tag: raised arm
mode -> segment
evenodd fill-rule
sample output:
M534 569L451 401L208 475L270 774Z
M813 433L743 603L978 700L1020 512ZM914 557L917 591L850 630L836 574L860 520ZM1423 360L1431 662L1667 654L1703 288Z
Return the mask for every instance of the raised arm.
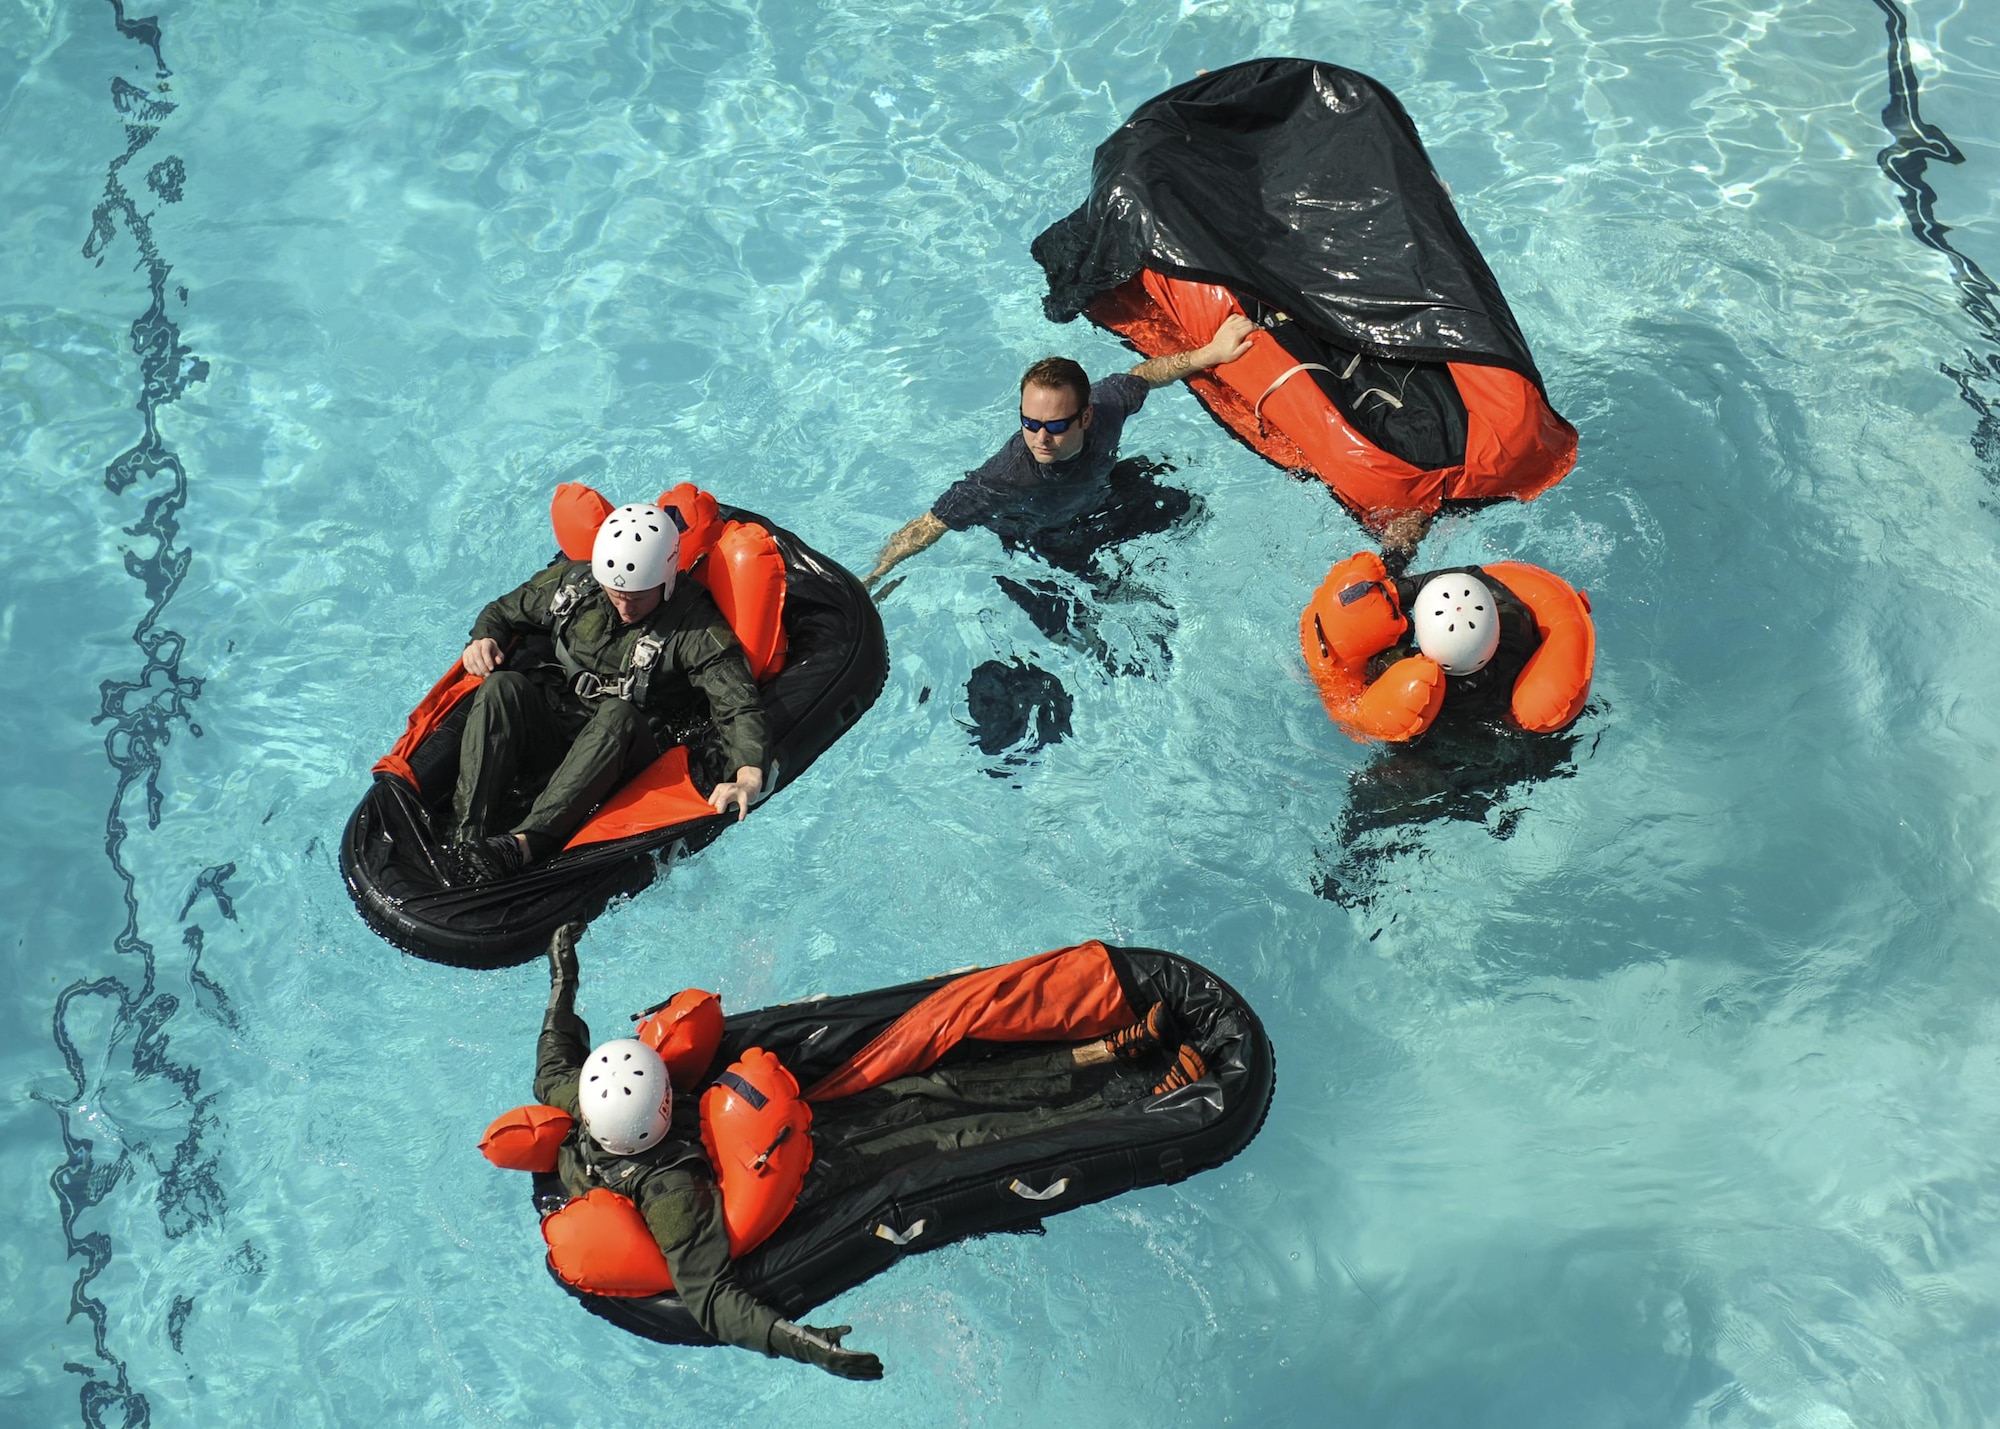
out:
M1257 327L1245 316L1237 312L1226 318L1208 344L1194 350L1147 359L1129 370L1155 388L1180 380L1196 372L1237 360L1247 354L1251 347L1250 335Z
M893 534L878 557L875 568L863 579L864 588L871 589L885 574L902 561L932 545L944 535L948 528L929 510Z
M574 1010L580 973L576 945L586 925L577 921L560 926L553 934L548 952L551 992L538 1047L533 1093L537 1101L578 1116L577 1078L589 1051L589 1029Z

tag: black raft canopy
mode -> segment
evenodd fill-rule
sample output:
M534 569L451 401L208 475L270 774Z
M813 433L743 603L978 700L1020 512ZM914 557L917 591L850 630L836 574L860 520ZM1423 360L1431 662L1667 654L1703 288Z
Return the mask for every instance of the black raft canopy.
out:
M1041 233L1031 250L1048 277L1047 313L1057 323L1085 314L1150 357L1202 345L1229 314L1241 312L1258 324L1247 356L1189 379L1213 415L1261 455L1288 470L1314 472L1358 513L1436 509L1442 499L1531 498L1566 475L1575 459L1576 432L1549 406L1540 372L1497 280L1460 219L1408 113L1387 87L1359 72L1310 60L1273 58L1244 62L1176 86L1139 107L1095 152L1088 202Z
M1146 102L1095 152L1090 199L1034 240L1033 255L1048 274L1047 316L1064 323L1087 311L1093 299L1147 268L1194 281L1219 283L1280 308L1358 351L1406 360L1469 361L1511 368L1541 386L1541 376L1496 279L1460 219L1412 121L1393 93L1370 77L1332 63L1267 57L1199 76Z

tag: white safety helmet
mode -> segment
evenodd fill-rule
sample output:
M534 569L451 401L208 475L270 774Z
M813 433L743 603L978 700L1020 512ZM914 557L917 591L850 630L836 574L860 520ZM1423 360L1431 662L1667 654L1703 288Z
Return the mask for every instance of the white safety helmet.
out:
M589 1055L579 1076L579 1103L585 1128L594 1141L613 1155L634 1155L653 1147L666 1133L671 1115L672 1089L665 1065L656 1051L637 1039L620 1039L604 1043Z
M1414 632L1419 649L1438 664L1448 676L1466 676L1483 668L1495 654L1500 636L1497 604L1487 584L1465 572L1435 575L1420 589L1412 608Z
M592 572L600 585L616 591L636 593L671 585L678 564L679 530L671 518L658 507L641 503L622 505L606 515L596 534L591 557Z

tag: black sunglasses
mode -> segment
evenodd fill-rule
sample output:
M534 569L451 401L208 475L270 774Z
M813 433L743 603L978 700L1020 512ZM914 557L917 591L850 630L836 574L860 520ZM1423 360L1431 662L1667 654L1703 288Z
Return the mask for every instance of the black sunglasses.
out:
M1045 429L1053 435L1062 435L1080 420L1086 408L1082 408L1067 418L1044 421L1030 418L1023 414L1021 418L1021 426L1029 432L1039 432Z

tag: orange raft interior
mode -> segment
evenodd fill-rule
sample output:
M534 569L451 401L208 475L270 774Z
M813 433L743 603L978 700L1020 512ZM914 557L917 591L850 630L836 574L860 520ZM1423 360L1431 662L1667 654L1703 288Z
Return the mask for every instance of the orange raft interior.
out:
M1400 743L1427 731L1442 710L1447 678L1436 662L1419 653L1397 661L1371 682L1366 671L1371 659L1401 641L1410 627L1381 556L1363 551L1333 566L1302 614L1300 634L1303 655L1332 719L1357 738ZM1532 612L1541 640L1518 676L1510 698L1510 720L1525 731L1552 734L1578 718L1588 700L1594 670L1595 633L1587 595L1546 570L1520 562L1496 562L1481 567L1488 578L1499 581Z
M783 557L772 534L760 524L721 520L717 498L688 482L661 494L656 502L680 526L679 571L692 574L708 590L743 646L755 680L768 681L783 665L787 648L784 627L785 572ZM566 849L615 840L714 813L691 779L687 750L677 745L615 792L567 843ZM407 759L481 681L456 663L416 707L394 749L375 764L373 772L390 774L417 785ZM604 495L581 483L562 483L551 501L551 522L562 554L572 560L588 560L598 527L614 506Z
M1442 500L1510 497L1529 500L1560 481L1576 463L1578 433L1548 405L1536 384L1508 367L1460 362L1446 364L1467 411L1467 437L1462 463L1427 471L1384 451L1353 428L1297 359L1261 327L1251 334L1251 352L1234 362L1189 377L1189 385L1210 412L1251 448L1287 471L1313 473L1366 522L1404 511L1436 512ZM1117 334L1148 358L1192 350L1205 344L1228 316L1244 312L1237 296L1224 286L1175 278L1147 269L1095 300L1087 312L1093 322Z

